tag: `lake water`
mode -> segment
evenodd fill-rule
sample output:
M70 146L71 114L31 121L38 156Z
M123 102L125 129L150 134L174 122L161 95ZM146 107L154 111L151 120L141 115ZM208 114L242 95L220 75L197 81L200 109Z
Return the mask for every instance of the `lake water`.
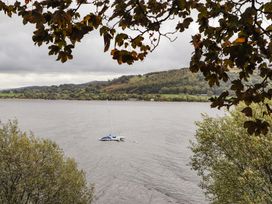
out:
M32 130L36 136L50 139L58 143L67 155L75 158L81 168L85 170L89 183L95 183L95 204L164 204L169 203L192 204L202 204L206 203L202 190L198 187L199 179L188 165L191 153L188 147L193 139L196 128L194 122L201 119L201 113L207 113L213 117L221 113L210 108L208 103L181 103L159 102L140 102L74 101L21 100L0 100L0 119L4 122L10 119L18 118L19 126L24 130ZM126 142L101 142L97 139L111 132L118 135L126 136Z

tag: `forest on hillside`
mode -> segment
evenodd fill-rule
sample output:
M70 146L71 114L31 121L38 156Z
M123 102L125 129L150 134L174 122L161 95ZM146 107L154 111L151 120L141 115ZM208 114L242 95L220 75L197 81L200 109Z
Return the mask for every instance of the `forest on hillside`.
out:
M150 73L142 75L136 75L124 76L108 81L97 81L81 84L63 84L58 86L54 85L50 86L36 86L12 89L1 91L0 96L2 98L13 98L36 99L48 99L55 100L53 99L76 100L144 100L167 101L208 101L209 97L220 95L224 90L232 88L229 83L221 84L218 86L210 87L205 80L204 75L197 73L195 74L190 72L190 70L186 68L181 69ZM230 77L235 78L236 74L232 73ZM257 79L254 78L252 82Z

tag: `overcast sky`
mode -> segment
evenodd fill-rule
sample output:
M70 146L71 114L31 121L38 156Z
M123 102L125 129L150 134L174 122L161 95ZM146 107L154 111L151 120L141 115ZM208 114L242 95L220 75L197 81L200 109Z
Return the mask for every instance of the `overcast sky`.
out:
M109 53L103 53L103 40L95 33L85 36L81 43L76 46L73 53L74 59L63 64L56 60L56 56L48 56L48 50L46 46L42 47L35 46L32 40L32 33L34 29L31 25L23 25L21 19L15 16L10 18L0 13L0 27L1 31L0 48L0 89L12 88L25 86L40 85L48 85L68 83L83 83L95 80L105 80L114 78L122 75L141 74L149 72L173 69L188 67L191 54L193 50L190 43L193 33L192 29L178 36L178 38L173 44L166 39L162 39L160 46L142 62L137 62L132 65L118 65L111 57Z

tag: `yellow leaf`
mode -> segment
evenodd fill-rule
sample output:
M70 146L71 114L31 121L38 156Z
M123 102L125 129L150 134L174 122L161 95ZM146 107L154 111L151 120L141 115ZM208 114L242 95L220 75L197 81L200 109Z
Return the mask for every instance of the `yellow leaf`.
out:
M246 42L246 38L244 37L240 37L238 38L233 42L238 43L245 43Z

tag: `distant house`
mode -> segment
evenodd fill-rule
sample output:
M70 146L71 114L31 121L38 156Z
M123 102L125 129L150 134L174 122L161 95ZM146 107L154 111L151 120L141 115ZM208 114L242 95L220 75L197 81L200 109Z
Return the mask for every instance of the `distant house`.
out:
M128 98L128 101L138 101L138 99L136 98Z

